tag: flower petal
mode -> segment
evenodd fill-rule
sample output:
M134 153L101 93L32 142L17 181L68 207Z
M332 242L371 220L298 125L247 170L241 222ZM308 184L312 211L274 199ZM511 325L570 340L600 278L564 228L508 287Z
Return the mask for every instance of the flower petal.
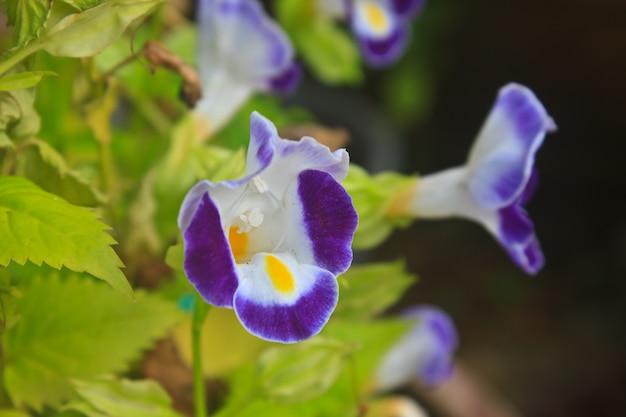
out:
M417 325L387 352L376 372L376 385L379 390L390 390L400 387L416 377L430 387L438 385L450 376L453 369L452 357L457 347L458 342L456 329L452 321L446 313L439 309L431 306L421 306L407 310L403 315L408 319L417 320Z
M297 257L299 262L318 265L334 274L344 273L349 267L352 261L352 255L351 242L358 223L357 214L353 207L351 198L344 189L332 176L325 172L314 170L307 170L299 174L297 182L290 187L286 196L286 204L292 208L289 213L287 233L284 244L284 248L292 248Z
M327 271L312 265L299 264L292 255L259 253L246 264L239 266L240 284L235 294L234 309L239 319L248 331L266 340L285 343L294 343L311 337L319 332L328 320L337 303L338 295L338 286L335 277Z
M290 41L282 30L265 12L260 4L255 0L201 0L198 7L201 32L201 40L199 44L200 72L210 72L217 65L225 67L240 80L245 80L258 87L264 86L266 80L286 70L291 64L294 52ZM213 47L206 48L207 44Z
M293 94L299 85L302 78L302 66L295 62L284 71L270 79L268 89L274 92L284 94Z
M204 193L196 207L187 227L183 229L184 246L184 262L183 267L188 279L206 301L211 304L221 307L232 307L233 296L238 284L236 269L231 249L223 229L218 209L208 193Z
M533 275L537 274L543 267L545 263L545 260L538 240L534 234L525 242L516 244L503 244L513 262L528 274Z
M264 91L272 88L272 80L291 70L294 53L292 45L283 31L265 12L257 0L199 0L198 5L198 15L200 34L198 45L198 66L202 89L202 96L194 109L208 121L208 132L215 132L224 125L238 108L256 91Z
M354 34L357 38L364 57L369 64L377 67L381 67L389 65L396 61L404 51L408 43L409 31L406 22L395 14L393 9L385 2L373 0L357 1L351 11L350 22Z
M304 137L299 141L281 139L273 123L257 112L253 112L251 116L251 138L248 151L246 172L249 176L258 174L266 182L272 186L272 191L277 195L282 195L290 184L300 171L310 169L321 170L329 173L338 181L342 180L348 172L349 158L344 148L333 152L310 137Z
M396 14L401 17L406 18L410 18L420 12L424 6L426 0L391 0L391 4Z
M501 89L497 99L471 150L468 162L469 175L468 179L470 194L482 205L489 208L496 208L508 205L520 195L530 177L534 162L535 153L542 143L546 133L554 130L556 126L534 94L527 88L518 84L511 83Z

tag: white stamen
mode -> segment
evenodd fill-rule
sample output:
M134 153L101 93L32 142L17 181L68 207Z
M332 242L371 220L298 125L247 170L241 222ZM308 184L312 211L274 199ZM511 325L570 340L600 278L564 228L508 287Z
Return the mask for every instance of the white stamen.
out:
M256 208L252 210L248 216L248 220L251 226L254 227L259 227L262 223L264 219L264 215L263 214L260 210L259 208Z
M268 191L268 187L266 183L258 176L254 176L256 177L253 177L252 181L256 188L259 193L264 193Z
M239 217L243 224L243 226L240 226L237 232L241 234L242 233L247 233L253 228L259 227L263 223L264 215L259 208L255 208L242 213Z

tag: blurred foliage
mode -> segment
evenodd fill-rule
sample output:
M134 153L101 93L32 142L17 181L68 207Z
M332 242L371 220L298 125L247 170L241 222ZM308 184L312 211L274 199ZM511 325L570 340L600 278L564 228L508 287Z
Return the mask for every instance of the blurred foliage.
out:
M157 42L193 67L198 43L196 27L171 4L160 0L0 0L12 33L0 43L8 47L0 59L0 339L0 416L65 416L110 417L176 416L170 397L156 381L144 379L138 363L159 338L173 337L182 361L193 368L189 298L195 292L182 272L183 252L176 219L183 197L196 182L206 179L216 182L241 177L245 171L245 149L250 138L249 117L253 109L271 119L279 128L316 121L308 109L286 106L282 98L262 93L253 95L210 140L200 140L196 115L178 98L183 82L180 73L152 63L141 53L147 42ZM340 278L340 302L331 321L319 336L300 344L284 346L257 339L244 330L231 310L212 309L201 328L205 376L222 379L230 387L218 416L353 415L373 394L368 383L381 357L407 329L404 322L379 318L415 281L401 262L356 266ZM357 46L343 24L316 12L309 1L280 0L272 8L311 74L328 85L356 85L367 80ZM404 220L384 217L390 204L413 180L391 173L373 177L355 166L344 183L361 215L355 247L373 247ZM414 113L427 112L431 78L424 60L406 59L383 82L383 99L398 123L408 123Z

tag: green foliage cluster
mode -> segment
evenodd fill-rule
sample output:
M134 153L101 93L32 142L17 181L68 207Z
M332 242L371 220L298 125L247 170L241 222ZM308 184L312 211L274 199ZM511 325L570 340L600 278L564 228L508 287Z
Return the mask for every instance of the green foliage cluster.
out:
M186 191L201 178L217 181L239 177L244 172L249 113L257 109L281 127L313 119L304 109L288 108L278 99L263 95L254 96L210 142L198 141L193 118L177 98L181 75L148 65L137 53L146 41L159 41L192 66L197 30L161 0L0 0L12 32L10 46L0 60L0 416L113 417L180 416L160 382L145 378L139 364L158 339L172 338L182 353L188 347L189 333L179 330L192 320L181 301L192 292L182 272L182 248L178 244L177 213ZM403 262L356 266L340 278L340 302L329 324L319 336L298 345L261 345L260 354L249 351L237 357L233 368L218 376L231 387L217 416L356 415L358 408L372 396L370 380L382 355L408 328L404 321L379 318L416 279L405 273ZM308 0L276 1L275 12L306 64L320 81L331 85L359 83L364 77L357 48L343 27L311 12ZM391 222L383 215L396 194L405 189L412 180L392 175L372 178L355 166L345 184L362 216L356 243L362 247L374 247L402 220ZM228 331L211 337L229 338Z

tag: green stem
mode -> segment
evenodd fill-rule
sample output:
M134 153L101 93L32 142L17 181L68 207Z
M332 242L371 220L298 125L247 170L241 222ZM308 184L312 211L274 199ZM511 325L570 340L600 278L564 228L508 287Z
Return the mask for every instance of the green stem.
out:
M206 394L204 380L202 361L201 339L202 333L202 328L210 307L199 295L196 295L192 323L192 344L193 366L193 389L195 409L195 417L207 417Z
M18 49L4 60L0 62L0 76L9 70L14 66L27 57L41 48L43 44L37 40L33 40L25 46L19 49Z

